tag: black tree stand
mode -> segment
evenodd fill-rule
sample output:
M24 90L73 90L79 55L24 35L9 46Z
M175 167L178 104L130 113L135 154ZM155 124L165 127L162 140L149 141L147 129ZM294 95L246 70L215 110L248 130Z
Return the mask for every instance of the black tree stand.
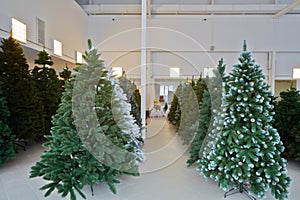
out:
M249 194L249 190L248 189L244 183L240 183L238 187L237 188L233 188L229 190L229 191L224 194L224 198L226 198L228 196L238 193L243 193L247 195L245 196L248 196L251 200L255 200L257 199L253 196Z

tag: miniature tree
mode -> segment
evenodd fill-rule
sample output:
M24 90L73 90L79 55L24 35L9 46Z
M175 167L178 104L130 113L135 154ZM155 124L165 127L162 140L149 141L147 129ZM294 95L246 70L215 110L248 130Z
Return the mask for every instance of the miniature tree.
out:
M0 80L0 164L3 164L7 162L9 158L13 158L15 155L15 148L14 143L15 135L12 134L10 129L8 125L8 121L9 111L5 100L3 96L2 89L2 83Z
M43 145L50 149L43 153L40 160L31 169L30 176L31 178L40 176L51 182L45 185L40 189L48 191L44 195L49 196L55 188L62 197L69 195L72 200L76 200L76 192L85 199L85 195L81 191L84 186L88 185L92 187L102 181L106 182L113 193L116 193L115 184L121 182L116 178L120 175L138 175L138 164L137 159L143 159L143 153L140 148L140 144L136 139L141 133L133 118L130 114L130 105L125 102L125 96L123 92L115 78L111 76L109 69L105 68L96 49L92 47L90 40L89 43L89 49L85 54L85 59L86 63L79 66L76 70L75 80L73 79L65 84L66 88L56 114L53 118L53 125L50 136L46 136L49 141Z
M64 86L66 81L70 81L72 77L71 75L72 73L70 69L66 66L63 68L63 71L59 72L59 76L61 80L60 80L61 82L61 86L63 90L64 88Z
M51 121L51 117L55 114L59 104L61 96L62 90L60 80L59 80L55 70L49 67L53 65L53 62L49 54L44 49L38 53L38 58L34 60L36 64L42 65L42 67L35 66L31 73L34 81L38 90L38 95L43 103L44 109L44 114L43 114L45 122L45 134L50 134L50 129L52 125Z
M286 160L280 157L284 148L279 135L276 129L272 127L273 114L272 111L273 107L271 103L272 97L268 84L263 80L265 78L259 65L256 65L252 57L251 52L246 51L246 44L244 43L243 51L239 58L240 64L234 65L227 82L226 82L228 89L226 89L225 104L226 109L224 127L214 143L212 151L202 157L199 161L199 169L204 177L213 179L218 182L219 187L226 191L225 197L232 192L244 192L249 196L253 194L261 198L265 197L266 190L270 189L273 196L277 199L282 199L287 198L288 190L291 181L290 177L286 174ZM228 191L230 186L237 189Z
M37 90L29 72L29 67L20 44L16 40L11 37L7 39L3 39L1 43L0 60L0 76L3 83L3 96L5 97L10 114L8 119L8 123L13 135L15 135L17 140L26 139L24 140L41 138L44 134L43 106L37 94Z
M281 100L275 104L275 108L274 110L276 114L275 113L274 120L274 126L278 131L281 137L281 139L285 147L285 150L283 154L286 158L294 159L297 154L296 152L297 146L298 143L296 142L294 134L292 134L292 130L300 123L300 108L299 95L299 91L292 87L286 91L281 92L280 94Z

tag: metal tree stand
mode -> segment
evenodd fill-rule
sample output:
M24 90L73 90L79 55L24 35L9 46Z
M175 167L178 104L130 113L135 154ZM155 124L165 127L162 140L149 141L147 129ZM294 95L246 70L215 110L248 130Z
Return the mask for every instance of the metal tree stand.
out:
M228 196L238 193L243 193L247 195L245 196L248 196L251 200L255 200L257 199L253 196L249 194L249 190L248 189L244 183L240 183L238 187L237 188L233 188L229 190L229 191L224 194L224 198L226 198Z

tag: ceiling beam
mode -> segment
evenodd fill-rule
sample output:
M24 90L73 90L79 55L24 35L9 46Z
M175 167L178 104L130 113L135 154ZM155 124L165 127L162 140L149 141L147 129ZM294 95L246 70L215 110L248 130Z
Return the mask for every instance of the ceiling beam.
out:
M273 18L275 19L280 17L281 16L285 14L291 10L295 7L299 5L300 4L300 0L295 0L294 2L286 6L286 7L274 14Z

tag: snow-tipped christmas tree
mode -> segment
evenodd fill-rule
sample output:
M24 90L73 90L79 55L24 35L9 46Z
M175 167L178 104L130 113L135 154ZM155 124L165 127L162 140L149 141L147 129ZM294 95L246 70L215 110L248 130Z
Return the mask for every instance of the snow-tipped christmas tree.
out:
M0 80L0 164L3 164L7 162L9 158L13 158L15 155L15 147L14 145L15 135L12 134L10 129L8 125L8 121L9 111L5 100L3 96L2 89L2 83Z
M62 92L61 83L57 76L56 71L52 68L49 67L53 65L53 62L49 54L44 49L38 53L38 57L35 61L35 64L41 65L43 67L35 66L31 73L33 79L38 90L38 95L42 102L44 107L44 111L45 129L45 134L50 134L50 129L52 125L51 120L52 116L55 114L59 104Z
M96 49L89 43L89 49L84 56L86 64L82 64L77 68L77 72L74 79L66 83L66 88L57 112L53 119L53 125L50 136L46 136L49 141L43 145L49 149L41 155L40 161L33 166L30 173L31 178L40 176L49 182L40 189L47 190L44 196L48 196L55 188L62 197L69 195L72 200L76 200L76 193L78 193L84 198L86 197L82 192L83 187L87 185L92 187L102 181L106 182L113 193L116 193L116 189L115 184L120 182L117 177L124 174L129 175L138 175L138 159L143 159L143 151L141 150L140 143L135 139L141 135L140 130L130 113L130 104L126 103L126 98L116 79L112 77L109 69L105 67Z
M281 139L285 147L284 151L283 156L290 159L294 159L297 155L297 147L300 155L299 148L299 144L296 140L295 136L295 128L300 122L300 110L299 91L291 87L290 89L281 92L280 94L281 100L275 104L275 107L274 126L278 131L281 137Z
M222 99L222 92L223 92L222 88L224 80L224 76L225 66L222 58L219 62L217 69L214 70L214 77L208 78L206 80L206 84L207 86L204 91L203 96L202 102L200 102L199 109L199 117L197 126L198 128L192 141L191 146L189 151L190 157L187 162L188 166L190 166L197 161L200 157L200 150L204 148L202 146L204 139L209 140L207 135L211 130L211 125L214 120L210 119L217 117L219 118L220 116L211 113L220 113L219 111ZM220 119L215 119L218 120Z
M127 97L127 102L131 104L131 115L133 115L136 121L136 122L140 127L142 130L142 121L140 112L141 102L141 98L136 86L133 82L129 80L124 72L120 78L119 79L121 88L123 90Z
M272 95L266 82L260 66L255 64L251 52L246 51L246 45L244 42L243 51L239 58L239 64L234 65L227 82L227 86L225 99L226 115L222 132L217 138L210 152L199 161L199 169L202 175L207 178L211 178L218 182L219 187L226 191L231 187L241 189L247 194L253 194L261 198L265 197L266 192L269 188L273 196L277 199L282 199L287 198L288 190L291 180L286 171L286 160L279 156L283 152L284 148L279 135L276 129L272 127L273 116L272 110L274 105L270 104Z

